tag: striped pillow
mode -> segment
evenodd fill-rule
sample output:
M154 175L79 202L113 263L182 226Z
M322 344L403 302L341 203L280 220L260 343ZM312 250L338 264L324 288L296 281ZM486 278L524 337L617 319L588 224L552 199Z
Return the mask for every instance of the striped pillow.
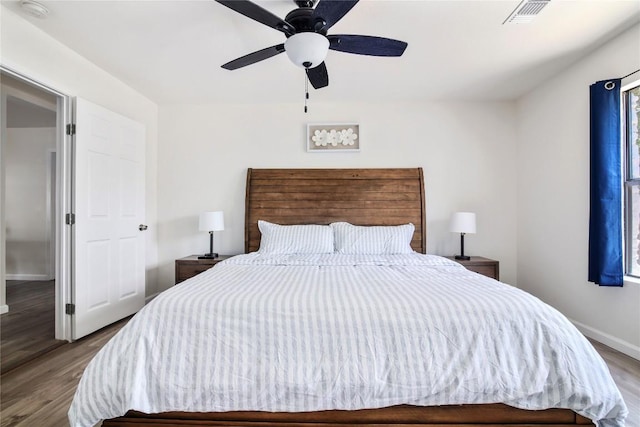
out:
M410 245L412 240L415 228L412 223L395 226L358 226L345 222L331 223L330 225L334 232L335 248L337 253L346 254L373 254L377 255L384 254L388 255L395 254L403 254L412 253L413 250Z
M258 225L262 235L260 245L258 252L262 254L309 254L334 253L334 236L331 227L327 225L281 225L259 220Z

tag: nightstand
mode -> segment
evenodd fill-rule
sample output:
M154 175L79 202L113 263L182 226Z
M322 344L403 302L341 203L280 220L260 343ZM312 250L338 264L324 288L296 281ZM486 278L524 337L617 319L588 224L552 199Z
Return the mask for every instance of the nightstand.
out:
M198 259L198 255L192 255L176 260L175 263L175 284L179 283L192 277L209 269L217 263L232 257L228 255L221 255L213 259Z
M448 256L444 258L446 258L459 263L469 270L473 271L486 276L494 279L499 280L499 262L495 260L477 256L471 256L469 260L458 260L453 256Z

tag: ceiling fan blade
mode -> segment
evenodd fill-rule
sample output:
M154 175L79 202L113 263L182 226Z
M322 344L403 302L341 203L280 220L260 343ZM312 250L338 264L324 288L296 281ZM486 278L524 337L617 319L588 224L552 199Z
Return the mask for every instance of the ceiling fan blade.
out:
M360 35L332 35L327 37L330 42L330 49L343 52L363 55L395 57L403 55L408 43L402 41L380 37Z
M281 44L269 47L246 55L241 57L222 65L222 68L229 70L233 70L247 66L252 64L269 58L281 53L285 51L284 44Z
M319 1L315 8L313 16L314 20L321 17L326 23L321 29L327 30L341 19L357 4L359 0L319 0ZM320 29L317 29L318 32Z
M305 70L309 81L315 89L319 89L328 86L329 82L327 68L324 62L316 67Z
M245 16L284 33L288 35L296 34L295 28L290 24L275 15L254 3L247 0L214 0L219 3Z

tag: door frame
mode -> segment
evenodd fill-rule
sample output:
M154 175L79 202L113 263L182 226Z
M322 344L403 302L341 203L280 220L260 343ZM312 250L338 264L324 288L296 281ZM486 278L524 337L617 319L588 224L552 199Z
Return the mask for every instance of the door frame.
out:
M71 341L71 321L70 316L66 315L66 303L73 301L71 293L72 288L71 284L73 268L72 261L72 237L73 227L66 223L66 215L71 212L73 197L72 189L73 179L73 135L67 135L67 125L72 122L73 104L70 96L58 90L5 66L0 63L0 72L55 96L57 101L56 116L56 152L55 189L56 193L54 214L55 256L55 339ZM0 229L0 249L5 253L5 246L4 187L1 192ZM6 275L3 256L0 274L1 288L6 302ZM4 158L0 152L0 168L2 176L2 181L4 184ZM3 117L2 130L4 140L4 133L6 125L5 117ZM6 107L6 99L2 99L2 104ZM3 116L6 114L6 108L3 109Z

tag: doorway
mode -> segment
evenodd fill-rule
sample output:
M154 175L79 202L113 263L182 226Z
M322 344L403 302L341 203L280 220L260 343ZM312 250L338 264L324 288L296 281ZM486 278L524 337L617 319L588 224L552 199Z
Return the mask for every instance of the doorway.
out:
M66 261L70 258L63 251L68 237L62 224L67 184L67 151L65 147L65 125L68 115L68 97L1 67L0 76L2 111L2 136L0 151L0 254L0 309L2 360L0 369L3 373L56 347L65 343L67 339L63 302L68 291Z

